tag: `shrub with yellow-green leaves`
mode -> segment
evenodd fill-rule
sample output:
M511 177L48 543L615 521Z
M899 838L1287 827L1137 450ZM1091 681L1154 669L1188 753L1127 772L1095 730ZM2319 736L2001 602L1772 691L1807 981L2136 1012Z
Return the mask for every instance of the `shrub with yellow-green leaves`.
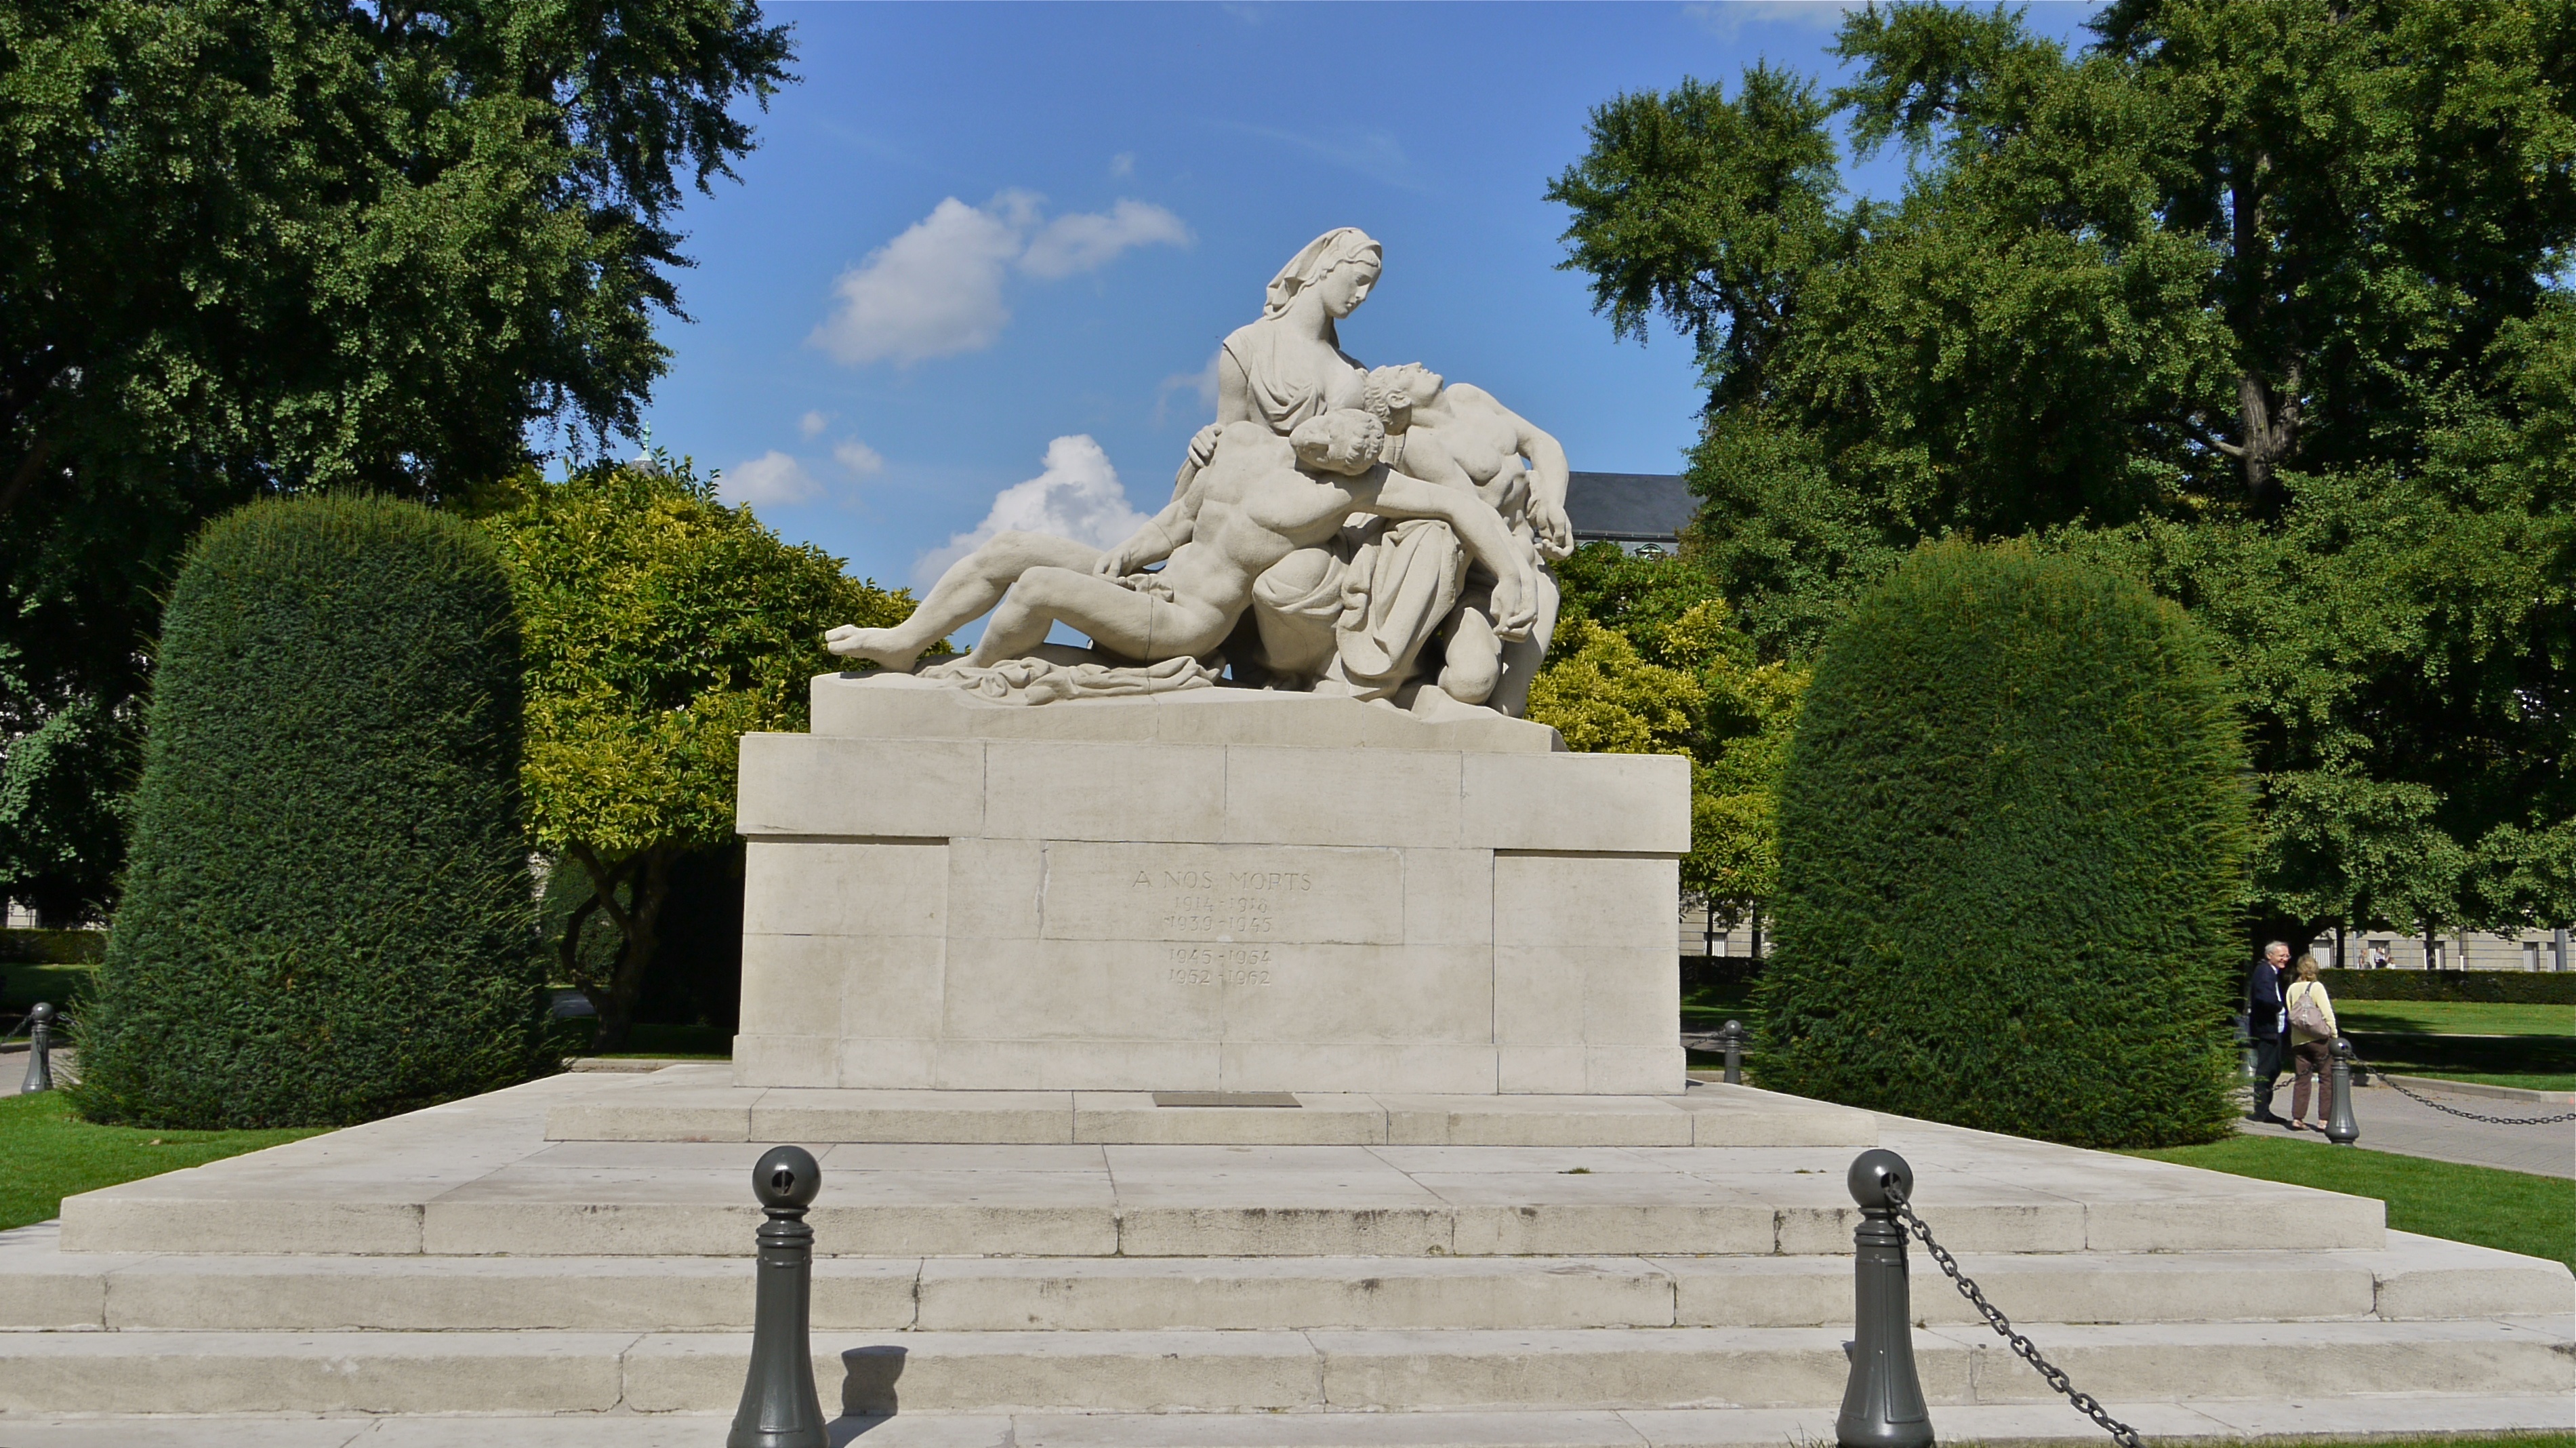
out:
M1680 869L1683 888L1716 902L1750 903L1767 898L1776 884L1778 859L1773 800L1789 734L1809 674L1797 665L1759 662L1710 581L1686 560L1622 558L1611 545L1595 544L1558 566L1567 605L1550 644L1550 661L1532 684L1528 717L1556 728L1577 752L1674 753L1693 759L1692 849Z
M841 561L809 545L788 545L744 507L725 506L685 462L600 466L559 482L523 474L477 502L481 521L508 563L524 631L528 694L524 783L536 844L585 877L588 889L558 942L558 969L593 998L602 1015L598 1050L621 1046L659 938L674 865L686 851L731 841L739 738L746 732L804 730L810 677L841 666L822 646L822 633L835 624L890 625L910 614L909 595L846 576ZM613 926L619 945L604 968L575 947L593 912Z

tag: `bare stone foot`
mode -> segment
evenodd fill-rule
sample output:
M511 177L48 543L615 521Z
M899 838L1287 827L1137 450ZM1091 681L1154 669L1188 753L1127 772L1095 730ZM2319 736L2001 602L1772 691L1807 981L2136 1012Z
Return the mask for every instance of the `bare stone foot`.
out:
M862 628L851 624L832 628L825 636L826 648L837 656L873 661L891 672L910 672L918 656L919 650L904 648L894 642L895 630Z

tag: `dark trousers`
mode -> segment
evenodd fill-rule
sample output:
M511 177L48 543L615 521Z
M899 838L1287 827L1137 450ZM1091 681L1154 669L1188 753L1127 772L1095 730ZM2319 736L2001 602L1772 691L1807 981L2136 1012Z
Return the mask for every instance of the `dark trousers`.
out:
M2332 1059L2331 1041L2321 1040L2297 1045L2293 1048L2295 1074L2290 1119L2295 1122L2304 1119L2309 1101L2311 1074L2315 1079L2317 1088L2318 1122L2321 1126L2331 1119L2334 1111L2334 1087L2330 1071Z
M2256 1059L2252 1095L2252 1117L2258 1121L2274 1119L2272 1105L2279 1077L2289 1068L2289 1041L2284 1037L2254 1037Z

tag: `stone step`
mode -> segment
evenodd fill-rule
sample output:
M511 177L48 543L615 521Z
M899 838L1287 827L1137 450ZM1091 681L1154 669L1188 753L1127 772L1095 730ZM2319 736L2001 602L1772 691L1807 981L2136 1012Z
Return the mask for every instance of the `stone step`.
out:
M870 1448L1478 1448L1763 1448L1833 1440L1837 1404L1781 1408L1367 1412L1316 1411L1260 1414L922 1413L842 1420L832 1436ZM725 1438L732 1410L709 1413L624 1413L279 1416L87 1415L5 1418L10 1448L586 1448L705 1448ZM2564 1394L2375 1394L2361 1398L2110 1400L2105 1409L2154 1441L2232 1444L2277 1433L2352 1439L2566 1429L2570 1407ZM2101 1444L2102 1430L2060 1402L1942 1406L1931 1412L1931 1425L1943 1442Z
M817 1329L994 1331L1841 1326L1850 1320L1852 1272L1848 1256L1759 1257L823 1258L815 1268L812 1320ZM52 1226L0 1234L0 1328L277 1331L714 1330L749 1326L753 1272L742 1260L708 1257L351 1257L61 1253ZM2395 1232L2380 1252L1968 1254L1961 1264L2015 1320L2165 1322L2291 1318L2437 1319L2549 1314L2576 1307L2576 1287L2561 1264ZM1924 1258L1915 1260L1914 1317L1929 1322L1974 1322L1973 1311Z
M1845 1148L947 1145L828 1145L812 1222L824 1255L1133 1257L1826 1254L1848 1251L1857 1215L1845 1182ZM388 1170L349 1147L350 1166L334 1165L323 1139L66 1199L63 1244L68 1251L614 1256L747 1256L759 1216L747 1186L761 1143L552 1143L501 1164L444 1175ZM2381 1202L2114 1157L2086 1156L2082 1172L2034 1172L1967 1139L1946 1155L1918 1154L1916 1201L1946 1246L1967 1252L2214 1251L2279 1240L2321 1250L2379 1248L2384 1214Z
M1877 1122L1867 1111L1740 1086L1698 1081L1672 1096L1438 1095L1286 1092L1295 1105L1176 1104L1174 1093L1099 1091L993 1091L736 1087L724 1066L667 1069L557 1103L546 1115L545 1136L558 1141L1238 1145L1867 1147L1877 1142Z
M832 1437L872 1448L1461 1448L1764 1448L1833 1440L1836 1407L1596 1411L1307 1412L1272 1414L905 1414L899 1417L842 1420ZM82 1415L6 1419L11 1448L604 1448L703 1448L724 1440L732 1412L624 1413L280 1416ZM2109 1402L2106 1410L2156 1442L2229 1445L2283 1431L2313 1438L2379 1439L2394 1433L2438 1435L2564 1429L2570 1415L2563 1395L2406 1394L2342 1400L2208 1399ZM1932 1426L1943 1442L2100 1445L2103 1432L2064 1403L1943 1406L1932 1413Z
M1568 1331L1160 1332L817 1334L814 1355L827 1406L855 1414L1069 1409L1124 1413L1520 1408L1617 1410L1822 1405L1839 1400L1847 1375L1842 1329L1669 1328ZM0 1413L53 1413L716 1411L738 1401L749 1348L748 1334L48 1332L0 1334ZM2576 1392L2576 1356L2565 1318L2403 1323L2051 1325L2038 1345L2084 1389L2107 1399L2333 1397L2400 1392L2511 1395ZM1961 1325L1915 1332L1917 1366L1931 1404L2047 1402L2048 1386L1981 1329Z

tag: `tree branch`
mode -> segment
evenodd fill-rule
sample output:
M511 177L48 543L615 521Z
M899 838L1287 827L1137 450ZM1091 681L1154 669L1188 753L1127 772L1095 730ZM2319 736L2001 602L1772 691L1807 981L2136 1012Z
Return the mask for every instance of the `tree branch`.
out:
M615 892L632 860L621 862L617 868L604 867L588 844L575 843L569 851L583 867L592 880L594 891L593 899L608 917L623 939L633 933L635 923L631 915L616 902Z
M2245 454L2244 448L2216 436L2197 423L2187 420L2185 424L2193 440L2232 459L2242 459Z

